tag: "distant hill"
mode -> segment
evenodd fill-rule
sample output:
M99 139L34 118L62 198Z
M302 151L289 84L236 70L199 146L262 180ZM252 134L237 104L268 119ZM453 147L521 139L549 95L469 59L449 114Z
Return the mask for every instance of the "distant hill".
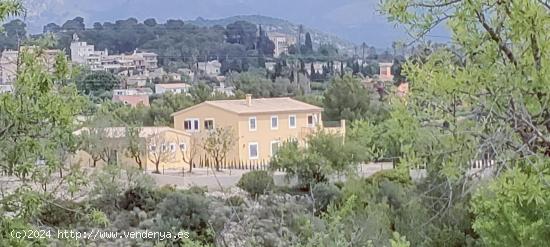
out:
M194 20L186 21L199 26L212 26L219 25L224 26L237 21L246 21L258 25L262 25L262 28L267 31L277 32L296 36L298 35L299 25L290 22L286 20L270 17L258 15L241 15L218 19L205 19L200 17ZM325 33L315 29L304 26L304 32L310 32L314 45L324 44L329 43L334 45L343 52L350 53L354 48L355 44L351 42L338 37L334 35Z

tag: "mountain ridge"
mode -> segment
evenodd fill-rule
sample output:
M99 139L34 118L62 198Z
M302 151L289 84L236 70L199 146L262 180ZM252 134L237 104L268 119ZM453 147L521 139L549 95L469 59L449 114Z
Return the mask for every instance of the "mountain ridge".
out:
M260 15L238 15L216 19L209 19L198 17L194 20L189 20L186 22L199 26L210 26L220 25L225 26L236 21L246 21L257 25L261 25L264 30L272 32L277 32L297 36L298 34L299 25L288 20L272 17ZM336 35L325 32L303 25L304 34L309 31L310 33L314 44L316 45L329 43L334 45L344 52L349 52L353 50L356 45L352 42L344 39Z
M160 23L169 19L196 20L200 16L207 20L224 19L229 16L270 16L289 21L297 25L302 24L310 29L319 30L326 34L337 35L346 45L350 41L358 45L365 42L370 46L381 47L388 47L391 42L404 37L403 32L398 30L376 11L378 0L303 0L299 1L291 0L279 0L275 1L261 0L164 0L160 1L142 0L96 0L92 1L82 0L23 0L27 9L24 19L28 26L28 31L34 33L41 32L43 26L49 23L62 23L77 16L83 17L87 26L91 26L95 22L101 22L125 19L133 17L139 20L144 20L148 18L156 18Z

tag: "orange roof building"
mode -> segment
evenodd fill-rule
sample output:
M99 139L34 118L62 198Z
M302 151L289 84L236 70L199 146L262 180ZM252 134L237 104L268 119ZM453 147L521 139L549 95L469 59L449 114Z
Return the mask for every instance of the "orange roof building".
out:
M231 129L236 139L234 146L227 155L227 160L231 162L243 162L248 163L269 162L270 158L275 154L282 143L289 140L303 141L307 136L319 130L326 130L336 134L343 134L345 127L345 122L341 122L339 127L324 128L321 118L322 108L289 98L265 98L253 99L251 95L247 95L246 99L209 101L181 110L172 114L174 121L174 128L190 133L204 133L215 128Z
M112 101L115 102L120 102L126 105L133 106L131 107L136 107L141 104L141 105L146 106L150 106L149 101L149 96L147 95L113 95Z

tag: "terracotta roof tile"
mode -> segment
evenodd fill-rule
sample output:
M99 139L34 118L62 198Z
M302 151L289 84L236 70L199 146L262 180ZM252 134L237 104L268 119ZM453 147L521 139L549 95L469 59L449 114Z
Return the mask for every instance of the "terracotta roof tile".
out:
M246 99L234 100L227 100L207 101L202 103L226 110L227 111L239 114L265 113L286 112L320 111L324 108L319 107L286 97L280 98L265 98L253 99L250 106L247 104ZM184 109L173 114L172 116L199 106L200 104L189 108Z

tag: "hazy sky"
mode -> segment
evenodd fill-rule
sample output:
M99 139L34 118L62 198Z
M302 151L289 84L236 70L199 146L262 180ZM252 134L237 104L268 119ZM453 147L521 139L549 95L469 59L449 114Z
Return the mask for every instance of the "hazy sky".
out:
M285 19L297 24L303 24L327 32L332 33L356 43L366 42L371 45L388 47L392 40L407 38L404 34L387 22L385 17L381 16L377 13L378 0L26 0L29 11L28 23L33 31L40 31L43 25L50 22L62 23L66 19L82 16L90 24L96 21L111 21L124 18L135 17L141 20L151 17L161 21L172 18L187 19L194 19L200 16L207 19L220 18L238 15L245 15L256 14Z

